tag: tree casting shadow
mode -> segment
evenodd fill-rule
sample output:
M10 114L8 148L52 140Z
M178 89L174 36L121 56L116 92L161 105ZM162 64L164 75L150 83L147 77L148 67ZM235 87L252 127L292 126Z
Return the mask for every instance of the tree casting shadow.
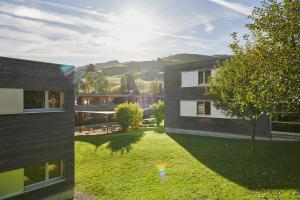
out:
M241 140L231 139L213 138L194 136L172 134L168 134L171 138L193 155L197 160L222 176L240 185L252 190L271 189L295 189L300 191L300 142L278 142L256 141L257 154L251 153L249 149L250 144L250 140Z
M144 135L144 132L140 131L139 132L133 131L135 132L125 133L119 133L107 135L88 135L84 136L80 135L75 137L75 141L87 142L95 146L97 150L101 145L102 145L108 142L107 148L111 150L113 154L115 152L119 152L122 154L126 152L128 152L132 149L132 145L136 143L141 140L141 139Z

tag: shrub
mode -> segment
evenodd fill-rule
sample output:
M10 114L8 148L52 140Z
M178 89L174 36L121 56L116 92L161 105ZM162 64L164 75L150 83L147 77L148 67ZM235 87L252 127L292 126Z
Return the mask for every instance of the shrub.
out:
M134 104L122 103L124 104L119 104L115 109L116 115L116 119L119 124L120 124L122 132L123 131L128 131L128 127L132 125L133 125L135 118L135 111L133 105Z
M163 120L164 118L164 102L162 101L158 101L158 102L152 105L151 106L151 115L155 118L155 122L158 127Z
M122 132L123 131L128 131L128 129L131 125L134 128L138 128L143 116L143 110L141 110L137 104L128 103L124 103L119 105L115 108L116 115L116 119L119 124L120 124Z
M139 128L141 122L143 117L143 113L144 115L142 108L141 110L138 104L133 104L134 108L134 111L135 113L133 127L135 128Z

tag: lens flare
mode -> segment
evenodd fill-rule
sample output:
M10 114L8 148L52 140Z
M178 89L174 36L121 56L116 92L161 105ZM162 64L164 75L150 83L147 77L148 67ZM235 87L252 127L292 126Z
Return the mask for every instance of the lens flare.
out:
M64 76L68 76L71 75L74 71L74 67L69 65L60 65L60 70Z
M166 163L158 163L154 166L158 169L160 178L163 179L166 177L166 169L165 169L167 165Z

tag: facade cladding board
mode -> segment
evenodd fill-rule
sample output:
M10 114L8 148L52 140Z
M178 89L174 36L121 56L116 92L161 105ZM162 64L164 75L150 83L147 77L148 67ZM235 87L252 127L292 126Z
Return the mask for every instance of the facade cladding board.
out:
M62 65L1 57L0 58L0 88L17 88L37 90L62 90L64 93L64 111L60 112L22 113L0 115L0 172L23 168L53 160L64 160L64 181L28 192L23 193L7 199L20 199L25 200L42 199L69 191L73 191L74 183L74 85L73 81L74 73L74 69L65 74Z
M180 116L180 101L187 100L191 100L200 101L198 100L207 101L211 100L205 95L206 88L205 86L191 87L181 87L181 72L195 71L199 70L210 69L212 70L216 68L217 62L221 62L223 60L212 60L203 62L182 64L169 66L165 66L164 78L165 82L165 127L173 129L181 129L201 131L228 133L232 134L245 135L251 135L251 126L243 120L223 117L214 118L213 116L197 116L193 117L185 116ZM269 137L270 127L270 119L266 116L257 122L257 136L262 137Z

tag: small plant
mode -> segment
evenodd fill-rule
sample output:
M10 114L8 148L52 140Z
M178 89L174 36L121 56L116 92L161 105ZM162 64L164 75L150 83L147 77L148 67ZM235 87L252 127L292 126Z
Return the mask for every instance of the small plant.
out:
M158 102L152 105L151 106L151 115L155 118L155 122L158 127L163 120L164 118L164 102L162 101L158 101Z
M117 121L120 125L123 132L125 132L129 130L127 129L131 126L134 128L139 128L139 126L143 116L143 110L136 104L128 103L124 103L119 105L115 108L116 115L116 119Z

